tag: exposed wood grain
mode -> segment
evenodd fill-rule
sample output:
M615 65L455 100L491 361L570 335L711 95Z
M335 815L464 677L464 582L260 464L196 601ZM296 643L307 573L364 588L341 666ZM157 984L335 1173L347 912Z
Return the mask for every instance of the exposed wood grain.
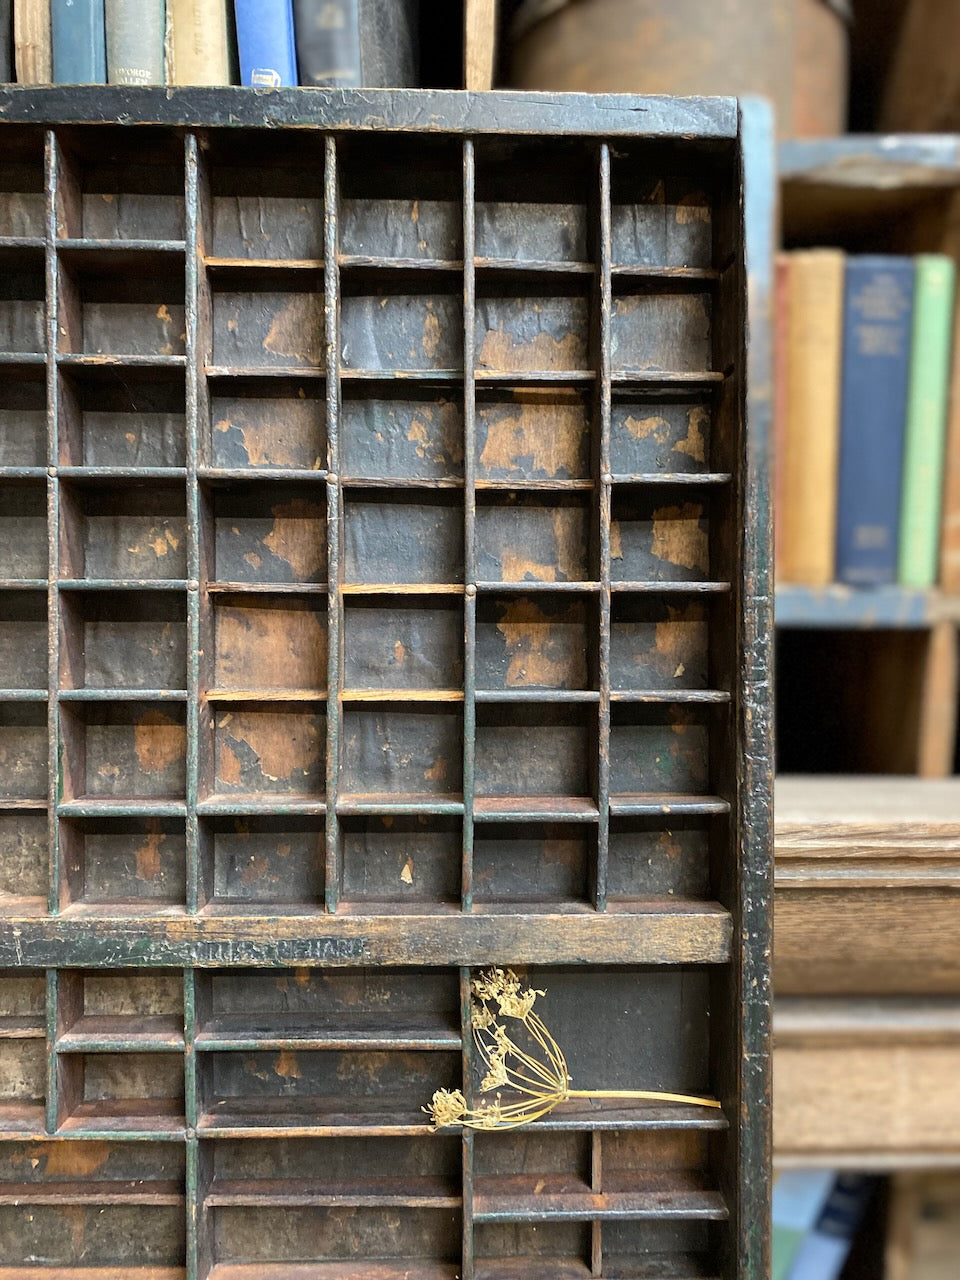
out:
M466 0L464 7L464 86L468 91L483 91L492 89L497 39L497 0Z

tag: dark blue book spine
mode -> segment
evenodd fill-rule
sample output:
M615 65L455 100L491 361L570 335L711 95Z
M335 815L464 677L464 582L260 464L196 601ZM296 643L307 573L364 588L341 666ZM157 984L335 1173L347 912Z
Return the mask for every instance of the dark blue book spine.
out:
M874 585L896 582L899 526L915 271L913 258L877 255L848 258L845 277L836 574L838 581L853 585Z
M51 0L51 33L54 83L62 84L105 84L107 79L104 0Z
M298 84L292 0L234 0L241 79L242 84L265 87L294 86Z

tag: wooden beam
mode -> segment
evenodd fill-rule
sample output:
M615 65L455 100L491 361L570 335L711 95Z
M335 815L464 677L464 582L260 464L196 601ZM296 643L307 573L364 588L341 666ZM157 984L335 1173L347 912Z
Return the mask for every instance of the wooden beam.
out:
M497 0L465 0L464 39L464 84L468 91L484 91L492 89L496 50L497 24Z

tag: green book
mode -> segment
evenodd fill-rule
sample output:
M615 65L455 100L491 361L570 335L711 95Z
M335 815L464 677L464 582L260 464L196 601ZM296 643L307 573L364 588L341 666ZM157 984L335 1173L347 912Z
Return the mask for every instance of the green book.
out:
M937 580L945 440L951 360L955 273L954 261L943 254L917 255L902 487L898 566L898 579L901 585L920 588L932 587Z

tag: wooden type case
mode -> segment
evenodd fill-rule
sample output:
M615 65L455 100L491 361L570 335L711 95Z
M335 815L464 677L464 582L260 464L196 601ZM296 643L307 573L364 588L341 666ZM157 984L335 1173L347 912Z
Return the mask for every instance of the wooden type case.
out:
M763 468L769 171L760 109L735 102L500 95L50 89L0 92L0 1025L0 1278L263 1280L762 1277L766 1275L769 787L767 509ZM655 1102L567 1102L531 1127L508 1133L432 1132L422 1109L437 1087L477 1090L468 1001L471 977L489 965L509 965L546 994L540 1006L579 1086L713 1094L722 1110ZM746 345L749 270L755 341Z

